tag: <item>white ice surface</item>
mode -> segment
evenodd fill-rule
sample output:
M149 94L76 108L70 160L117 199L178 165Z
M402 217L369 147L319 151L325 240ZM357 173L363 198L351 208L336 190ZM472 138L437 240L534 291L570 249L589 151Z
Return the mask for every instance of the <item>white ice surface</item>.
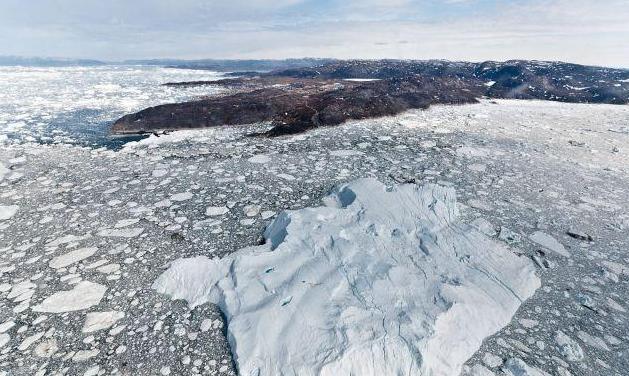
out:
M570 257L570 254L561 243L560 243L553 237L541 231L537 231L529 236L529 239L545 248L550 250L565 257Z
M327 206L282 212L267 229L265 245L246 248L222 259L200 257L176 260L153 284L154 289L178 299L185 299L193 306L212 301L221 307L228 321L228 336L241 375L458 375L464 362L478 349L483 339L505 326L523 301L541 285L529 260L518 256L472 227L458 222L454 189L435 185L403 185L390 190L376 180L362 179L344 186L325 200Z
M82 329L82 333L87 333L94 332L99 330L106 329L110 327L125 316L123 312L115 311L107 311L103 312L91 312L87 314L84 325Z
M49 262L49 266L56 269L63 268L72 264L80 261L92 256L97 251L97 247L89 247L85 248L82 248L68 252L68 253L55 257Z
M131 238L135 237L139 235L143 232L143 228L116 228L114 229L104 229L98 232L98 236L109 237L114 237Z
M37 312L44 312L59 313L86 309L99 303L108 288L100 284L87 281L83 281L75 285L72 290L60 291L55 293L46 299L40 304L32 308Z
M3 220L7 220L13 217L17 212L19 208L17 205L0 205L0 221Z

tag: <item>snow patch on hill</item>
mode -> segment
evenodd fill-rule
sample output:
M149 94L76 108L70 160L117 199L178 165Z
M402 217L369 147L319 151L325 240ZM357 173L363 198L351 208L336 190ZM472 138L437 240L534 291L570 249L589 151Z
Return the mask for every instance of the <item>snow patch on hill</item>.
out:
M402 185L389 189L375 179L361 179L341 187L324 200L327 206L282 212L267 229L265 245L246 248L221 259L202 257L176 260L154 283L153 288L176 299L186 299L192 307L211 301L221 307L228 322L228 336L241 375L459 375L463 364L479 347L482 341L506 325L519 307L541 285L530 262L473 228L458 221L454 189L436 185Z

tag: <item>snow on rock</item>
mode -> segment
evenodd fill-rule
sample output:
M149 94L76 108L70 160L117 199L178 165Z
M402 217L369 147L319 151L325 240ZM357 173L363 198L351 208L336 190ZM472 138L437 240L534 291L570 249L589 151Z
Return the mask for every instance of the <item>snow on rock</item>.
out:
M402 185L389 190L375 179L361 179L341 187L324 200L327 206L282 212L267 229L265 245L246 248L221 259L202 257L176 260L152 285L155 289L176 299L186 299L192 307L211 301L219 305L227 317L229 338L241 375L452 375L461 373L463 364L480 347L482 340L505 326L519 307L540 285L532 264L472 227L459 222L454 189L435 185Z
M0 205L0 221L5 220L7 220L13 217L17 212L19 208L19 206L15 205Z
M530 240L540 245L545 248L565 257L570 257L570 254L561 243L560 243L553 237L541 231L537 231L532 234L529 237Z
M72 264L80 261L92 256L97 251L97 247L90 247L86 248L83 248L71 251L65 254L55 257L49 262L49 266L56 269L63 268Z
M106 291L107 287L99 284L87 281L83 281L75 285L72 290L59 291L47 298L40 304L33 307L33 311L40 312L59 313L86 309L99 303Z
M108 328L115 324L120 319L124 318L124 313L117 311L107 311L105 312L91 312L87 314L85 322L81 332L85 333L89 333Z

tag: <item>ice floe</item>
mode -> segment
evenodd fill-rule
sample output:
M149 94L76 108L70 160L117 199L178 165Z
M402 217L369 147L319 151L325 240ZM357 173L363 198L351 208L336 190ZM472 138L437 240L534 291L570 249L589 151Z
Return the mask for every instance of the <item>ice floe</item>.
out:
M91 312L87 314L82 330L83 333L88 333L93 332L104 329L108 329L125 316L123 312L113 311L107 311L103 312Z
M71 251L65 254L55 257L49 262L49 266L56 269L63 268L68 266L72 264L83 260L95 254L98 249L95 247L88 247Z
M244 249L221 259L210 259L204 256L177 260L152 285L157 290L195 306L209 301L219 304L227 318L229 336L240 373L245 375L431 374L452 375L460 373L463 363L477 350L483 340L507 324L521 303L541 285L530 261L513 253L474 228L459 222L454 189L436 185L403 185L390 189L374 179L362 179L341 187L325 200L327 206L282 212L265 231L266 245Z
M561 243L560 243L553 237L541 231L537 231L532 234L529 237L530 240L556 253L565 257L570 257L570 254Z
M34 306L33 310L37 312L44 312L59 313L86 309L98 304L108 288L100 284L87 281L83 281L76 284L72 290L60 291L43 300L41 304Z
M19 208L19 206L15 205L0 205L0 221L11 219L17 212Z

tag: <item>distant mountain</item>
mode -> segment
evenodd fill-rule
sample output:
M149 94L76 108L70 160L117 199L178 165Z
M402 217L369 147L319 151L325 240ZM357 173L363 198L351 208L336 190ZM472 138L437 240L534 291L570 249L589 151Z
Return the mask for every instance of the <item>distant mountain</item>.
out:
M489 61L480 63L464 62L454 62L442 60L415 61L411 60L349 60L303 68L294 68L271 72L272 76L314 79L404 79L415 76L441 78L452 77L468 81L479 81L487 84L487 92L483 95L495 98L539 99L562 101L566 102L627 104L629 97L629 69L618 69L559 62L524 60L512 60L503 62Z
M338 60L332 59L303 58L301 59L295 59L273 60L264 59L258 60L216 60L212 59L187 61L167 60L141 60L136 61L143 64L158 65L165 65L171 67L186 69L199 69L223 72L244 71L250 71L267 72L275 70L296 69L313 67L335 62Z
M117 61L103 61L91 59L81 59L13 56L0 56L0 66L23 66L46 67L85 66L118 65L136 65L159 66L187 69L192 69L209 70L223 72L243 71L266 72L277 70L307 68L334 62L337 60L329 59L306 58L298 59L270 60L269 59L251 60L207 59L194 60L172 59L141 59Z
M6 56L0 56L0 66L20 66L43 67L55 67L78 66L97 66L106 65L107 63L102 61L90 59L74 59L58 58L36 57Z

